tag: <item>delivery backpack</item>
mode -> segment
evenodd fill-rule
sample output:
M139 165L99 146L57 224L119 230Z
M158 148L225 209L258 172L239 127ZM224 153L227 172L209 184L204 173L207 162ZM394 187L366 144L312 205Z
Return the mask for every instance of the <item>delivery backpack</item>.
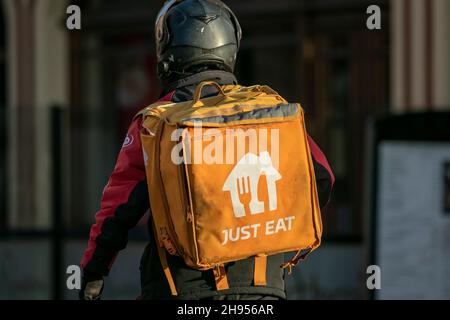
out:
M266 263L268 255L296 251L292 259L281 266L289 270L320 244L322 225L313 165L308 144L303 111L300 105L289 103L267 86L220 86L214 82L202 82L196 89L193 100L181 103L159 102L144 109L137 115L142 117L141 139L143 148L153 226L161 262L173 296L178 294L167 262L166 253L181 256L189 267L201 270L213 269L217 290L229 289L224 264L254 256L254 286L266 286ZM201 99L204 86L215 86L219 92L217 96Z

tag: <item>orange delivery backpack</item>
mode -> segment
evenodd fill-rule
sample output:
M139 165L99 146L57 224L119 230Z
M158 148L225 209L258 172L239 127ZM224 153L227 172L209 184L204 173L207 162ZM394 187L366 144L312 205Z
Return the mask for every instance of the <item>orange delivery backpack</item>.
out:
M322 224L312 160L308 143L303 110L300 104L289 103L269 87L265 86L246 87L233 85L221 86L214 82L208 81L197 85L193 100L181 103L159 102L142 110L138 115L142 117L141 141L143 149L153 226L161 262L173 296L178 294L167 262L166 253L181 256L189 267L201 270L213 270L217 290L229 289L224 264L254 256L254 286L266 286L266 263L268 255L295 251L293 258L279 267L290 269L321 244ZM219 92L217 96L201 99L204 86L215 86Z

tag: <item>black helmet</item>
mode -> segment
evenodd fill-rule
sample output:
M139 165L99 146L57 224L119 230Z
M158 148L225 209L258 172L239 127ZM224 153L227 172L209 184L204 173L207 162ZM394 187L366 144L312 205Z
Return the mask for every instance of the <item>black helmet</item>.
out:
M218 69L233 72L242 34L241 28L237 19L233 12L220 0L172 0L166 2L158 15L155 27L156 45L158 65L158 76L164 80L174 73L185 73L194 72L200 68Z

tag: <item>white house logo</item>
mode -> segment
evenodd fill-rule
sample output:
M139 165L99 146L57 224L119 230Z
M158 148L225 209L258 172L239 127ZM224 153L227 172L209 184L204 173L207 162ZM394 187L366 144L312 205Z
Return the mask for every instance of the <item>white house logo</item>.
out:
M265 210L265 206L264 202L258 199L258 183L261 175L265 174L267 184L269 211L277 210L277 196L276 181L280 180L282 176L274 167L269 152L265 151L260 153L259 157L252 153L248 153L242 157L233 169L227 178L221 190L230 192L234 214L236 218L244 217L246 214L244 205L240 202L239 195L250 192L251 198L249 205L251 215L263 213Z

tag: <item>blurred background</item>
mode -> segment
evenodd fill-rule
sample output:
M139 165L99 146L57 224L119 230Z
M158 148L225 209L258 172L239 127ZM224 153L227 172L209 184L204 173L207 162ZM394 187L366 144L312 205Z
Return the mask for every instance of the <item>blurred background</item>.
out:
M450 2L446 0L224 0L238 16L243 28L242 48L238 57L237 76L242 85L268 84L289 100L301 102L306 112L308 130L327 155L336 176L335 188L331 203L323 214L324 237L322 246L294 271L287 284L289 298L297 299L450 298L450 164L449 123L450 99ZM155 67L153 23L163 1L157 0L1 0L0 9L0 299L74 299L78 293L66 288L66 266L78 265L87 243L89 228L99 207L102 190L113 168L132 116L143 107L155 101L161 93ZM143 224L131 231L128 248L121 253L107 281L104 297L108 299L135 299L139 294L139 260L147 239L146 228ZM81 30L68 30L66 7L76 3L82 10ZM380 264L382 288L375 292L367 289L367 266ZM377 5L381 10L381 30L369 30L366 25L368 5ZM402 159L416 153L415 159L406 168ZM405 220L412 224L397 229ZM409 198L418 200L405 207ZM422 131L427 133L427 139L421 139ZM410 190L402 186L418 186Z

